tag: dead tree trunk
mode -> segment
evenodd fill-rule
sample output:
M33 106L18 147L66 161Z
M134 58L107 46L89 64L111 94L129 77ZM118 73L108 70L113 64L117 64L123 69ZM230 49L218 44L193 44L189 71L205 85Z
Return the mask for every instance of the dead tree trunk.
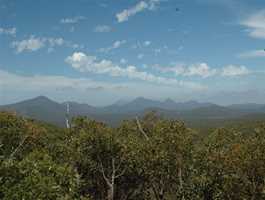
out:
M184 192L183 181L182 171L181 166L178 168L178 177L180 186L180 190L182 194L182 200L185 200L185 196L183 192Z
M66 112L66 118L65 116L66 120L66 128L69 129L70 127L70 122L69 118L70 114L70 107L68 102L67 104L66 107L67 105Z
M117 167L115 164L115 158L112 158L111 168L111 172L109 176L106 173L103 166L102 162L100 161L101 172L106 183L108 188L107 193L107 199L110 200L114 200L115 190L115 180L121 176L125 173L125 168L122 172L118 173L119 169L120 171L121 162Z
M149 138L143 129L139 120L137 116L136 119L136 121L138 128L140 131L144 136L147 141L149 140Z

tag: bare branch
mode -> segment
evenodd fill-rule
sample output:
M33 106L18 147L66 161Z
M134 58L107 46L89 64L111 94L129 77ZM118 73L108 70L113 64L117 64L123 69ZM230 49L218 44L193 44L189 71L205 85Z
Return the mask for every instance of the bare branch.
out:
M13 158L18 151L24 144L26 140L29 136L26 136L20 143L16 149L10 154L9 159L10 160Z
M116 170L115 167L115 158L112 158L112 173L111 180L111 184L114 185L115 179Z
M149 141L149 138L143 129L137 116L136 117L136 121L138 128L142 134L143 134L147 141L148 139Z
M112 167L113 173L115 176L116 171L115 164L115 158L112 158Z
M104 168L103 167L101 160L100 163L100 169L104 179L109 186L111 186L111 184L108 178L106 177Z
M126 170L126 169L127 168L123 169L123 171L119 174L115 176L115 178L119 178L119 177L123 176Z
M122 162L119 162L118 166L116 167L116 171L119 171L122 164Z

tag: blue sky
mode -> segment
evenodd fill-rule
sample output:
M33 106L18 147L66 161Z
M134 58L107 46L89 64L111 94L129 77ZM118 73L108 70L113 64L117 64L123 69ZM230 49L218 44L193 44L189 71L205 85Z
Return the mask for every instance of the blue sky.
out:
M160 100L171 98L176 101L196 100L201 101L210 101L221 104L254 102L265 103L265 0L129 0L69 0L65 1L39 0L0 0L0 104L10 103L40 95L44 95L59 101L71 100L96 105L104 105L112 103L120 99L132 99L139 96Z

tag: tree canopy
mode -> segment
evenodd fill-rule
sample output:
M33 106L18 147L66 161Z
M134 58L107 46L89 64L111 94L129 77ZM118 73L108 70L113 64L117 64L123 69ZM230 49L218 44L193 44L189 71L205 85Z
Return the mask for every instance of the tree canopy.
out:
M117 128L110 127L103 123L84 117L78 117L72 120L70 129L65 129L23 118L11 113L1 112L0 117L0 199L16 200L18 199L37 200L86 200L90 199L103 200L139 200L143 199L170 200L214 200L229 199L238 200L249 199L256 200L265 199L265 125L261 124L248 132L242 132L238 129L226 128L220 128L201 138L196 131L189 128L181 121L162 118L154 113L148 113L143 117L125 121Z

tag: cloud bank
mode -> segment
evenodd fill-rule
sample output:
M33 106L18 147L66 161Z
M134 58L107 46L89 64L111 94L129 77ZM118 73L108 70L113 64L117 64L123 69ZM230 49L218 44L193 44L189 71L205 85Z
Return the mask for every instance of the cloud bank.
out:
M161 72L166 73L174 73L176 77L177 76L182 76L187 77L196 76L204 78L206 78L214 76L223 76L228 77L237 76L241 76L246 75L251 73L252 72L246 68L248 67L242 66L229 65L221 68L214 68L210 67L207 63L196 63L198 64L194 64L188 65L180 64L173 66L168 67L164 67L157 65L153 68Z
M261 50L254 50L245 52L238 55L238 57L243 58L254 58L265 57L265 50L263 49Z
M99 60L94 56L84 54L86 53L80 52L76 52L69 56L67 57L65 61L75 69L81 72L86 72L98 74L105 74L114 77L126 77L130 79L134 79L153 83L169 85L174 85L191 88L192 89L205 89L206 87L196 83L183 81L175 79L158 76L155 75L145 71L140 71L134 66L130 65L126 67L123 68L109 60Z

